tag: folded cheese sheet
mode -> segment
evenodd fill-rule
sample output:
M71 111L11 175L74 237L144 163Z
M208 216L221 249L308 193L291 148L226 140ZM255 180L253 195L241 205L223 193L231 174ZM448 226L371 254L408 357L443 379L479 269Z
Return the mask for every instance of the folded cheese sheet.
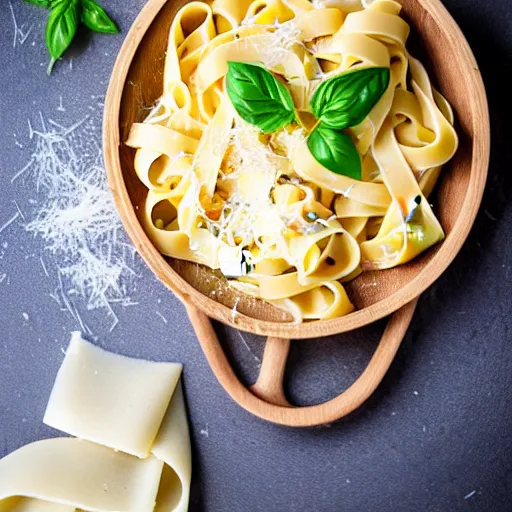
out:
M183 512L188 509L191 475L191 447L180 379L182 364L144 361L110 353L87 342L78 332L73 335L53 388L44 418L46 424L72 436L42 440L23 447L0 460L0 512L71 512L80 511L103 512Z

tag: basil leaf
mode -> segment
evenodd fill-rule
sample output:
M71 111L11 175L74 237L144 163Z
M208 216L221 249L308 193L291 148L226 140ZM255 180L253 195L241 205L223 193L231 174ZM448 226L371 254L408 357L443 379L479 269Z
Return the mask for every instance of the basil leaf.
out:
M324 123L332 128L341 129L358 125L365 119L375 105L379 101L389 84L390 78L390 72L388 68L382 67L374 67L353 71L349 71L336 76L324 82L316 89L311 101L311 106L314 113Z
M94 0L82 0L82 7L81 20L83 24L93 31L104 33L119 33L119 30L113 21L102 7L97 4Z
M49 74L54 62L63 55L75 36L79 23L79 5L78 0L62 0L55 3L50 13L47 24L46 31L46 44L52 59L49 69Z
M309 135L307 143L309 150L317 161L329 170L338 174L347 176L361 181L361 158L350 136L341 131L333 129L326 125L321 124Z
M46 8L50 8L51 6L51 0L24 0L25 2L42 7Z
M231 61L227 63L229 68L226 79L226 86L228 95L234 107L242 119L251 124L256 126L264 133L274 132L292 122L295 118L295 110L292 97L288 89L267 70L262 65L255 63L235 62Z

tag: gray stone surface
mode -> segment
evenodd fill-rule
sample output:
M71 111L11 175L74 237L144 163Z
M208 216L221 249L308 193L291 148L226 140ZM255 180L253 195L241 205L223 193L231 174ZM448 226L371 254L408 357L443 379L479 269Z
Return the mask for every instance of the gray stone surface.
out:
M191 510L212 512L265 511L371 512L466 511L509 512L512 508L512 438L511 265L512 237L510 121L510 89L506 75L512 67L512 2L508 0L444 0L467 35L483 71L492 108L493 150L489 181L483 205L470 238L453 265L421 300L412 327L386 379L372 398L357 412L330 427L296 430L274 426L249 415L232 402L216 382L202 354L181 305L139 261L133 298L139 305L115 310L121 322L111 333L106 312L83 312L103 347L131 356L181 361L186 365L184 378L191 428L194 464ZM32 211L29 199L36 196L29 178L11 183L12 175L26 163L32 149L27 120L37 125L39 114L68 126L88 114L100 124L101 113L94 97L104 94L115 57L124 37L83 36L50 79L45 74L47 58L43 42L44 11L17 0L4 0L0 12L0 120L0 227L16 213L15 200L29 220ZM59 434L41 423L45 406L71 332L80 326L49 297L56 285L55 262L44 252L44 243L25 232L20 216L0 236L0 292L0 457L27 443ZM311 403L331 397L350 384L369 361L383 323L354 333L324 340L298 342L293 345L287 379L290 396L299 403ZM248 382L255 378L263 344L256 336L244 335L246 346L235 331L219 327L239 374ZM104 0L125 35L144 0ZM49 277L43 271L38 257L47 261ZM20 29L15 37L12 13ZM166 317L166 324L154 311Z

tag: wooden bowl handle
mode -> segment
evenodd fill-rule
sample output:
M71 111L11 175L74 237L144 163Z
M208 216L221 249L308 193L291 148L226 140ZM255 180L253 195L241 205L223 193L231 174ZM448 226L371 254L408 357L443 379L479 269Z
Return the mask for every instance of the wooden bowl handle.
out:
M291 340L269 337L266 344L259 377L256 383L248 390L237 378L221 346L208 316L194 306L186 303L186 309L204 353L217 379L230 396L241 406L253 414L266 420L283 425L301 427L319 425L335 421L354 411L372 394L380 383L390 366L412 319L418 298L401 308L392 315L377 347L370 361L364 371L352 385L338 396L324 403L305 407L294 407L287 402L283 389L283 378Z

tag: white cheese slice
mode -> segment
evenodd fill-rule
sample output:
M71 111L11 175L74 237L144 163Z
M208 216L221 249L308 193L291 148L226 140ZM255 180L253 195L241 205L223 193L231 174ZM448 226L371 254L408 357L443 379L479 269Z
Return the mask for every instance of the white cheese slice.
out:
M104 512L184 512L188 510L191 476L191 448L180 377L183 365L172 363L159 363L139 360L113 354L99 348L82 339L80 333L73 333L70 345L54 386L44 420L56 428L83 438L57 438L32 443L12 453L0 461L0 512L73 512L77 511Z
M140 457L148 456L156 437L182 371L182 365L175 363L159 363L130 358L108 352L82 339L79 333L74 332L70 344L54 385L43 421L47 425L77 437L101 444Z

